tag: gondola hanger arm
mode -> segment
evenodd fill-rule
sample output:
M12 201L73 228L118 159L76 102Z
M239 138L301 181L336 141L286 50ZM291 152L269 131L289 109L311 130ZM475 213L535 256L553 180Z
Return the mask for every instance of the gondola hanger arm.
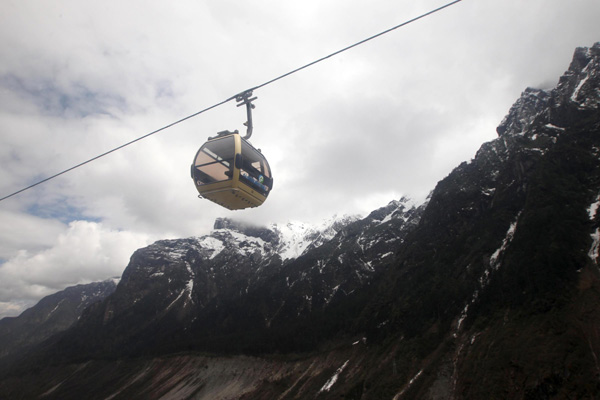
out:
M245 135L243 139L249 140L252 135L253 131L252 110L256 106L251 102L257 99L257 97L251 97L254 91L250 90L247 90L235 96L236 102L238 102L237 107L244 105L246 106L247 116L247 122L243 124L247 127L246 137Z

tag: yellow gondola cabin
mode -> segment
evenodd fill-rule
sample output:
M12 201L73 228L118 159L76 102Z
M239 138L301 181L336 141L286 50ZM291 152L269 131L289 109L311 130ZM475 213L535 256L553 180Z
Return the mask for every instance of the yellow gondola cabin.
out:
M260 206L266 200L273 186L273 181L270 168L266 158L236 131L234 132L225 131L208 140L197 152L191 170L191 175L200 196L231 210L236 210Z

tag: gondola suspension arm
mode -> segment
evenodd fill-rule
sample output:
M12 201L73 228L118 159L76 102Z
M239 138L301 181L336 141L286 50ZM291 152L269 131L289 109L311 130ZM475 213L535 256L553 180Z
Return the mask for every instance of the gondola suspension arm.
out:
M236 101L238 102L237 107L244 105L246 106L247 116L247 122L243 124L247 127L246 137L245 135L244 137L245 140L249 140L252 135L253 131L252 110L256 106L251 102L257 99L257 97L251 97L253 93L251 89L236 95Z

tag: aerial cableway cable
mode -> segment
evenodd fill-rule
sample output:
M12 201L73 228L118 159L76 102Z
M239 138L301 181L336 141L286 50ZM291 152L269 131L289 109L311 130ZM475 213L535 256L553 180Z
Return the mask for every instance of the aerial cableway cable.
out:
M162 127L124 144L96 156L28 186L1 198L0 201L7 199L78 168L97 160L105 156L122 149L141 140L160 132L215 108L237 98L241 93L248 93L268 85L293 74L337 55L400 28L424 18L458 3L463 0L456 0L437 8L367 38L327 55L286 73L239 93L213 105Z
M227 99L195 113L157 129L138 138L105 152L53 175L19 190L9 195L0 198L0 202L18 194L41 184L60 176L94 161L132 144L171 127L194 117L219 106L226 103L232 99Z

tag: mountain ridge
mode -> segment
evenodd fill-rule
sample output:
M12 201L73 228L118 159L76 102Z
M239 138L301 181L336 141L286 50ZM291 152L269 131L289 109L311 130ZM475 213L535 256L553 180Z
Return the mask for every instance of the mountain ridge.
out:
M314 308L326 307L335 297L351 291L370 278L384 259L370 264L359 258L346 264L350 271L341 275L326 272L339 266L342 243L349 234L357 237L354 252L377 251L377 243L394 238L406 223L402 218L390 218L383 223L370 216L359 221L353 217L334 220L321 230L309 229L300 230L306 235L297 257L282 259L279 251L289 255L289 246L281 238L279 228L272 229L241 224L228 220L217 220L212 234L196 238L160 241L134 253L113 296L92 308L82 319L82 323L88 319L97 321L90 326L104 326L106 330L117 329L110 336L130 337L117 347L123 351L136 351L136 346L147 341L139 338L151 336L154 348L169 347L174 334L190 346L206 351L220 348L226 352L226 344L219 344L218 337L230 335L239 336L238 344L251 351L257 351L264 346L247 338L247 330L259 331L281 325L291 317L310 314ZM392 213L405 208L406 200L386 206L386 213ZM367 224L374 235L368 239L359 235ZM121 326L130 326L132 321L141 331L122 330ZM170 329L181 325L185 327L183 332ZM81 336L88 338L94 335L82 327L87 333ZM237 316L236 307L247 310ZM204 342L192 338L198 336L207 337ZM77 342L76 338L68 338L70 344ZM237 325L232 323L231 318L239 320ZM299 238L292 235L292 242ZM416 212L414 207L407 211Z
M85 309L92 304L105 298L115 291L118 279L112 278L105 281L73 286L43 298L35 305L16 317L7 317L0 320L0 358L4 357L28 347L33 346L47 339L53 335L67 329L77 321Z

